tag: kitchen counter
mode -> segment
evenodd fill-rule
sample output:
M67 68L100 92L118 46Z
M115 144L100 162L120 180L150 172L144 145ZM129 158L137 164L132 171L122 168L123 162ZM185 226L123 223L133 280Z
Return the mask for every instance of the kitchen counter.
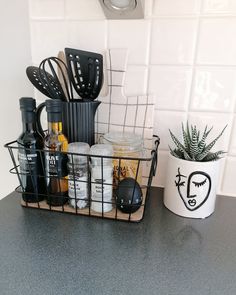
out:
M208 294L236 294L236 199L228 197L218 197L215 214L204 220L197 220L182 218L173 214L162 205L162 189L152 188L150 198L147 205L144 220L139 223L131 223L93 218L24 208L20 207L20 195L14 192L0 201L0 295L25 294L70 294L104 294L136 294L154 295L161 294L201 295Z

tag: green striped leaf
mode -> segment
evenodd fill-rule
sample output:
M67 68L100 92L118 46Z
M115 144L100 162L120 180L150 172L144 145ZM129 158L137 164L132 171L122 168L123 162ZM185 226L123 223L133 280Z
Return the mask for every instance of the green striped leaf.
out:
M170 130L169 130L171 137L173 141L179 150L184 154L184 158L187 160L192 160L191 158L186 151L185 148L174 135Z
M198 144L199 154L203 151L205 147L205 143L207 131L207 126L206 126L204 131L203 134L202 138Z
M187 136L188 144L190 147L191 140L191 136L189 128L189 125L187 121L187 132L186 130Z
M221 132L211 143L207 145L201 154L199 154L197 158L196 159L196 160L201 161L202 161L212 148L218 140L222 135L224 132L227 126L228 125L226 125Z
M195 160L196 157L198 153L198 147L197 134L197 130L195 125L194 128L192 130L192 140L190 146L190 154L192 159Z
M184 159L184 156L182 152L177 149L174 149L174 150L169 146L170 151L171 155L172 155L177 158Z
M214 161L220 159L220 155L226 154L225 153L224 151L219 151L214 153L209 152L203 159L204 162L209 161Z
M188 141L188 136L184 129L184 126L182 122L182 132L183 136L184 144L186 151L188 151L190 143L189 139Z

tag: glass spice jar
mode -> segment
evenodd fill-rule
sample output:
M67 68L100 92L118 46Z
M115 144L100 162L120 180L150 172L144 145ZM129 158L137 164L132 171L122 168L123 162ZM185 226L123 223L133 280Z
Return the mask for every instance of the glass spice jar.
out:
M91 157L91 198L92 200L91 205L91 209L97 212L108 212L112 210L112 190L113 178L112 180L113 171L112 158L108 158L113 155L113 150L112 145L102 144L96 144L91 147L90 151Z
M73 142L68 145L68 161L67 165L68 169L68 190L69 202L71 206L75 208L76 206L80 209L86 208L88 201L88 166L89 168L88 161L88 156L85 155L90 153L90 148L88 144L83 142ZM77 154L85 154L84 156Z
M119 157L124 158L122 157L133 158L131 159L113 159L113 169L114 167L113 176L113 181L114 185L118 185L119 181L125 178L130 177L137 180L137 182L142 186L142 161L137 160L143 156L144 147L143 149L143 140L141 136L133 133L123 132L111 132L104 135L103 140L104 144L112 144L113 147L114 157Z

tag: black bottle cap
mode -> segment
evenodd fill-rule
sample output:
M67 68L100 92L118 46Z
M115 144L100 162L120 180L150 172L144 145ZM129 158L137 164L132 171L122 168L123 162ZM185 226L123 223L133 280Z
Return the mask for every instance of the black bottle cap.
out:
M50 99L52 100L47 100L45 101L47 114L48 114L48 121L51 122L60 122L62 119L62 101L58 99Z
M20 103L20 109L22 113L22 122L25 123L34 123L36 119L36 102L34 98L30 97L23 97L19 99Z
M46 111L49 113L53 112L54 113L58 113L62 112L62 101L58 99L50 99L52 100L47 100L45 101L46 107Z
M36 102L34 98L30 97L23 97L19 99L20 103L20 109L24 111L29 111L31 112L35 110L36 108Z

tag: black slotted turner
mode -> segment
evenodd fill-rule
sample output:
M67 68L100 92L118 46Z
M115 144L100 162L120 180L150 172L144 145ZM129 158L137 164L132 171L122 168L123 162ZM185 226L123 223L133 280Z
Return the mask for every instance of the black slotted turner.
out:
M99 94L102 87L103 81L103 56L97 53L79 50L77 49L65 48L65 53L69 75L69 77L75 90L81 98L86 99L93 100L97 98Z

